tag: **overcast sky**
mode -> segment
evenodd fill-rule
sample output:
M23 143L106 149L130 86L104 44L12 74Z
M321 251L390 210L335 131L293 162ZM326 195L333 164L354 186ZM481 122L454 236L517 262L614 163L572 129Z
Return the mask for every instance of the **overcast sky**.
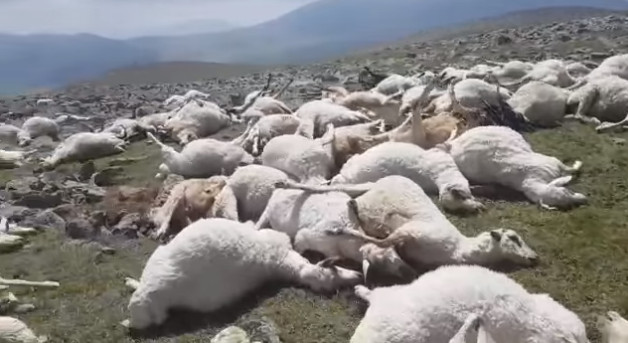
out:
M239 25L250 25L268 20L288 12L314 0L0 0L0 33L70 33L87 32L117 38L141 35L161 28L201 19L221 19Z

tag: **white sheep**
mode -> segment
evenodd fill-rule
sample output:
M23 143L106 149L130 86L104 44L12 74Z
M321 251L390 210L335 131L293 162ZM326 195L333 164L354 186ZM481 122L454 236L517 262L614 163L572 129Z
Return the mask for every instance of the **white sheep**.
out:
M244 148L255 156L259 155L269 141L275 137L283 135L294 134L298 129L301 122L298 118L293 115L271 115L262 117L254 123L252 127L242 143Z
M43 343L47 341L47 337L43 336L38 337L34 333L25 323L15 318L4 316L0 316L0 342L7 343Z
M534 342L555 343L588 343L585 326L577 315L560 304L546 294L532 294L506 275L478 266L445 266L422 276L410 284L378 288L370 290L363 286L355 286L355 294L369 303L368 310L351 338L350 343L446 343L455 335L470 315L478 315L486 331L497 342L522 343Z
M407 177L421 186L425 192L432 194L439 194L439 202L447 209L452 211L463 210L475 212L483 208L482 204L475 199L471 193L469 183L460 171L450 155L439 149L433 149L425 150L416 145L402 142L386 142L369 149L362 154L351 157L336 176L331 180L331 184L357 184L376 181L390 175L399 175Z
M316 291L331 291L344 286L355 285L362 279L359 273L337 267L328 268L311 264L291 248L290 241L286 235L273 230L265 230L255 231L252 223L242 223L220 218L198 220L189 226L166 245L159 246L147 261L137 288L131 297L128 307L130 319L122 323L131 328L142 329L163 323L167 318L168 310L172 308L182 308L205 312L213 312L233 303L267 282L284 280L302 284Z
M483 126L470 129L451 141L444 143L441 147L450 153L462 174L472 182L483 184L499 184L523 192L528 199L546 209L555 209L555 207L569 207L586 203L587 199L585 195L571 191L564 187L574 176L565 174L573 173L579 170L582 162L576 161L572 167L567 166L557 158L534 152L529 144L521 134L507 127L499 126Z
M613 124L605 124L598 127L598 131L627 124L628 120L624 120L628 111L628 80L614 75L609 76L601 76L590 80L583 86L573 91L569 97L567 104L571 107L578 107L573 117L584 121L599 124L603 121Z
M605 316L598 316L598 327L602 335L602 343L621 343L628 342L628 321L622 317L617 312L613 311L609 311Z
M504 84L505 87L519 86L530 81L541 81L557 87L564 88L570 87L578 82L571 76L567 70L564 62L556 59L550 59L548 60L541 61L535 64L533 69L520 79L513 82Z
M429 269L448 264L474 264L493 266L506 262L520 266L534 266L538 261L538 256L514 230L497 229L481 233L474 237L466 237L451 223L419 186L409 179L402 176L393 175L381 179L374 183L351 186L347 188L353 195L362 194L351 200L347 199L349 208L358 219L362 229L368 236L364 235L351 226L325 225L328 234L355 237L385 248L393 246L404 260L418 270ZM288 183L282 187L302 189L311 192L334 191L346 191L342 185L314 186ZM379 240L370 237L384 238ZM335 203L335 207L343 207ZM301 216L308 216L309 212Z
M148 131L147 136L152 140L160 147L162 156L164 161L159 167L159 172L155 177L162 178L170 173L180 175L186 178L201 178L221 174L231 174L239 166L253 163L254 158L242 148L237 145L208 138L198 139L188 143L179 153L173 148L164 144Z
M502 87L497 87L482 80L478 79L466 79L454 84L454 91L458 100L462 106L470 108L484 108L485 102L491 105L499 106L501 100L508 100L512 94L508 90ZM429 107L424 110L428 112L438 113L451 111L453 105L452 100L448 93L444 93L433 100Z
M163 102L163 105L170 108L174 107L178 107L183 105L195 99L208 99L211 94L204 93L193 89L188 91L183 95L174 95L170 97Z
M246 96L242 105L232 107L231 112L235 114L241 114L240 117L246 121L246 117L251 115L246 113L250 111L255 112L255 116L260 114L264 115L283 114L291 114L292 110L284 103L278 99L292 83L295 79L291 78L278 91L271 95L267 95L270 84L272 80L272 74L269 74L266 86L261 90L253 91Z
M202 101L192 101L187 103L177 111L164 124L164 129L170 133L172 138L184 145L196 139L206 137L215 133L228 126L231 122L231 117L215 103Z
M173 113L167 112L161 112L159 113L155 113L144 116L137 119L140 124L145 127L152 127L155 131L163 129L164 125L168 118Z
M399 116L399 112L401 103L398 98L403 94L403 91L398 92L391 95L384 95L375 91L357 91L359 92L354 92L334 101L338 104L344 106L352 110L356 111L360 109L365 109L373 113L376 119L383 119L388 126L396 126L400 124L404 118Z
M628 54L621 54L613 56L607 58L588 74L577 82L568 89L575 89L580 87L593 80L610 76L616 76L626 80L628 80Z
M40 107L41 106L48 106L54 103L54 100L49 98L41 98L36 101L36 106Z
M254 220L258 220L264 211L275 189L278 182L286 181L290 178L283 172L274 168L262 165L250 165L239 167L228 179L225 186L217 196L213 206L220 208L225 218L243 221ZM212 212L218 212L215 208Z
M37 150L25 151L14 151L4 150L0 149L0 169L11 169L23 166L25 161L27 161L28 157L35 153Z
M23 124L21 130L17 135L18 143L21 146L26 146L34 139L43 136L48 136L55 142L60 140L59 135L60 130L56 121L45 117L35 116L27 119Z
M525 76L529 72L534 68L534 63L520 61L518 60L512 60L507 62L485 61L488 63L498 66L498 68L493 69L491 72L498 80L503 81L509 81L518 80Z
M337 127L367 122L372 121L373 115L369 116L358 111L351 110L341 105L320 100L314 100L304 104L293 114L300 119L303 125L309 124L308 130L304 130L304 135L310 138L314 138L322 136L325 132L328 124L332 124Z
M422 85L435 79L436 77L433 72L427 71L410 76L405 76L397 74L392 74L387 77L378 83L373 89L375 91L385 95L392 95L401 91L405 91L413 87Z
M507 102L516 112L520 113L530 122L540 126L548 127L559 126L566 113L567 107L568 92L560 88L541 81L532 81L519 88Z
M580 79L586 77L592 70L582 63L580 62L572 62L566 65L566 67L567 72L572 76L572 77Z
M104 132L95 133L89 132L80 132L72 135L68 137L56 147L51 156L43 159L41 163L43 168L53 168L63 163L67 163L77 161L84 161L103 157L119 153L126 152L125 147L127 143L113 134Z
M122 139L132 139L148 132L155 132L156 130L153 126L147 125L138 120L126 118L120 118L115 120L108 126L104 128L101 132L108 132L114 134L118 137Z
M322 183L327 181L335 170L335 166L333 152L334 128L330 123L327 133L322 137L314 140L296 134L292 135L283 135L275 137L267 143L260 157L262 164L283 171L290 177L305 183Z
M323 254L329 262L341 259L347 259L357 262L362 262L364 278L366 278L370 266L378 266L398 276L402 277L412 270L397 254L393 248L380 248L368 242L364 238L346 235L342 237L330 235L328 231L353 232L359 229L359 221L348 205L351 197L344 192L327 192L316 194L297 189L276 189L272 194L264 211L256 224L256 228L260 229L268 227L287 234L293 242L294 249L298 252L314 251ZM283 180L276 185L281 188L290 188L294 183ZM295 184L299 186L308 187L307 185Z

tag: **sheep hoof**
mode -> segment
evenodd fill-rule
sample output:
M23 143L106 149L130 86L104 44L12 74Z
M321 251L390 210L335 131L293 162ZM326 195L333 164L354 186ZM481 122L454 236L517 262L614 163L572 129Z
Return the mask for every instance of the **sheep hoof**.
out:
M126 328L130 328L130 326L131 324L129 319L126 319L121 322L120 321L120 325Z
M125 285L130 288L130 289L135 290L139 287L139 281L129 277L128 277L126 278L125 279Z

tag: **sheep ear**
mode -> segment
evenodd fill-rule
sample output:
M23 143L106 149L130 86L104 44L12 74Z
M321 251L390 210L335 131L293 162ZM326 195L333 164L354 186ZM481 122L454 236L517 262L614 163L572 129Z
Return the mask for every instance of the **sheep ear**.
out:
M490 233L491 237L496 241L501 241L502 235L499 231L495 230L491 230Z

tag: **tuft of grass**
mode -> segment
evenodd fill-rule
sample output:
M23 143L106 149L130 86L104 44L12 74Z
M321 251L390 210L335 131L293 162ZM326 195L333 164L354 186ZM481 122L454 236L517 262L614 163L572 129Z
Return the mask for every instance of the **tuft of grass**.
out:
M243 323L252 318L268 317L278 325L282 341L286 343L328 343L347 342L361 318L359 302L346 291L330 296L316 295L306 290L285 286L261 290L243 302L244 306L234 312L221 312L207 316L172 314L182 328L175 332L155 332L153 337L130 336L118 323L127 317L126 307L130 294L124 285L125 276L139 277L144 263L155 247L155 243L142 239L121 244L113 256L103 255L96 249L67 243L56 232L45 232L35 238L27 249L0 257L0 272L5 277L20 277L37 280L49 279L61 281L60 289L16 294L27 302L33 302L37 307L36 312L18 316L39 334L47 335L55 342L204 342L226 325ZM567 212L542 210L530 203L487 200L489 210L475 217L450 217L466 235L472 235L495 227L507 227L517 230L543 259L538 267L509 274L531 291L547 293L577 313L585 321L592 342L599 342L599 334L595 325L597 315L612 309L628 316L628 295L623 291L628 275L628 224L625 219L628 208L628 154L625 146L614 143L613 136L628 139L628 134L598 134L590 127L574 123L568 123L560 129L541 131L526 135L536 151L552 155L569 163L582 159L583 165L581 176L570 187L589 196L590 204ZM149 156L144 162L138 161L123 166L133 182L141 183L152 179L159 160L155 147L139 142L132 145L127 153L99 160L96 165L101 166L121 157Z

